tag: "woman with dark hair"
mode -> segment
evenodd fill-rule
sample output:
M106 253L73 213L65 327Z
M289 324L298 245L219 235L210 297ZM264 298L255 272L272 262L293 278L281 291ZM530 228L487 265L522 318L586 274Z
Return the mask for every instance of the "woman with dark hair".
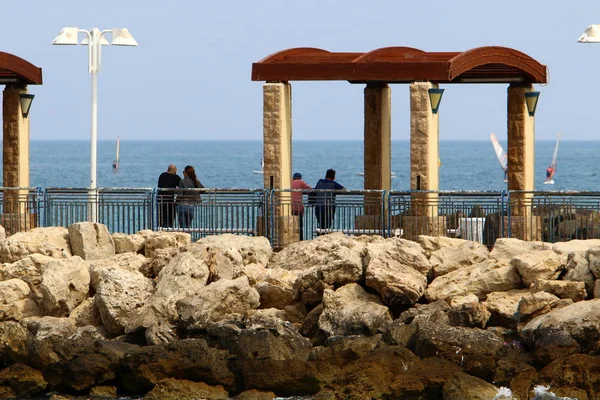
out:
M194 204L200 202L200 192L192 189L205 188L197 178L193 166L188 165L184 169L183 173L184 177L181 181L178 187L185 190L178 191L177 201L178 219L180 228L189 228L194 217Z

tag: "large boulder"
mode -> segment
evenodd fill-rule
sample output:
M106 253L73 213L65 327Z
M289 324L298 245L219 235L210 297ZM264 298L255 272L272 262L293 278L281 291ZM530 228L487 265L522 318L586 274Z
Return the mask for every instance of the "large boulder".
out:
M131 252L134 253L143 253L146 239L143 235L137 233L135 234L113 233L112 237L115 247L115 253L118 254Z
M596 239L580 240L575 239L570 241L554 243L552 246L553 251L559 254L566 254L586 251L592 247L596 247L600 246L600 239Z
M191 243L191 236L189 233L175 232L153 232L147 235L145 242L145 256L148 258L154 258L157 250L172 247L179 248L177 247L182 247ZM139 234L143 234L144 231L139 232Z
M112 238L106 226L102 224L89 222L80 222L69 225L68 229L70 245L73 254L79 256L85 260L96 260L110 257L115 255L115 246Z
M391 314L386 306L384 306L378 296L369 294L358 284L352 283L344 286L335 291L329 290L325 290L323 297L323 311L319 318L319 327L327 336L350 335L374 335L382 325L392 320Z
M293 304L294 291L294 287L297 277L297 271L292 271L279 268L265 268L263 273L256 277L257 281L252 285L258 292L260 296L260 308L275 308L283 310L288 305ZM250 268L245 268L246 273Z
M481 379L462 373L458 373L451 376L445 383L443 387L443 400L463 400L467 399L472 400L488 400L492 399L497 400L509 400L509 398L503 398L497 397L498 389L493 385Z
M41 372L23 364L14 364L0 372L0 385L6 385L11 387L17 395L21 396L24 398L41 394L45 390L48 385Z
M37 304L30 297L30 290L28 285L23 281L19 279L11 279L9 280L0 282L0 321L11 320L19 321L23 318L31 316L39 315L39 310Z
M551 250L544 250L516 255L511 261L511 264L516 267L518 272L522 279L524 285L528 287L539 278L544 279L556 279L559 275L566 262L566 256L562 257Z
M272 254L272 248L268 239L262 236L254 237L242 235L224 234L218 235L208 236L197 241L196 244L212 248L220 248L226 254L230 252L234 252L238 253L242 260L244 265L255 264L266 266Z
M375 290L381 297L384 303L391 306L402 304L414 304L425 292L427 285L427 275L431 267L421 247L415 243L407 240L393 239L375 241L367 244L368 252L370 260L365 273L366 286Z
M39 342L48 342L53 347L57 345L76 331L76 327L74 321L69 318L62 318L47 316L42 317L32 317L23 319L21 322L35 338Z
M537 316L548 312L561 301L560 299L552 294L548 293L542 291L525 295L518 304L517 314L519 322L524 322Z
M495 242L492 250L490 253L490 257L499 260L510 260L514 257L522 254L540 251L544 250L548 250L552 248L552 244L543 242L533 241L525 241L513 238L498 238Z
M181 320L189 327L198 328L206 327L219 321L228 320L241 321L245 313L249 310L258 308L260 301L260 297L257 291L249 285L247 277L243 276L233 280L222 279L218 281L211 283L193 297L187 297L177 302L177 310Z
M587 290L589 291L593 290L593 286L596 278L590 268L588 249L586 251L571 253L568 256L566 267L565 266L566 273L562 279L570 281L577 281L584 282Z
M133 272L141 272L148 260L143 255L134 253L120 253L104 259L89 261L86 262L93 280L99 270L105 268L116 268ZM92 281L92 284L96 284L97 282Z
M522 288L523 286L519 275L515 267L511 265L507 265L507 261L501 261L489 260L485 262L456 270L442 276L435 278L428 287L425 295L430 302L440 299L448 300L455 296L462 296L470 294L474 294L483 300L488 293Z
M30 297L40 304L42 303L42 295L39 286L41 284L42 272L42 267L48 263L48 262L56 260L55 258L39 254L33 253L20 260L10 264L5 264L0 267L0 281L3 281L11 279L19 279L27 283L31 291L31 295Z
M584 282L537 279L531 287L531 292L541 292L541 291L550 293L562 299L570 299L576 302L586 298L587 294Z
M198 399L225 400L230 398L227 391L221 386L210 386L202 382L196 382L185 380L179 380L171 378L167 378L158 382L152 390L144 396L144 400L194 400Z
M95 296L86 299L74 309L72 311L69 315L69 318L73 320L73 321L77 327L90 326L102 326L102 320L98 309L96 305Z
M42 278L40 286L43 298L43 307L47 316L65 317L69 315L71 311L87 298L89 295L90 275L88 267L80 257L75 256L68 259L51 261L42 267Z
M514 290L511 290L499 292L494 292L487 294L486 300L484 304L487 310L491 313L489 323L491 325L501 326L509 328L512 328L516 327L518 306L522 298L530 294L529 289L518 289Z
M70 246L68 229L61 227L51 227L47 228L35 228L26 232L19 232L0 242L0 262L5 263L12 263L26 257L27 255L36 253L46 255L55 258L66 258L72 255Z
M143 276L140 272L126 270L115 267L99 268L92 271L92 280L95 291L95 301L105 328L107 333L111 336L116 336L123 333L126 326L139 309L143 306L153 293L154 289L154 285L151 280Z
M478 242L459 239L453 239L459 242L451 242L452 246L446 246L431 252L429 257L433 270L433 274L435 277L444 275L452 271L465 267L483 262L489 258L489 252L487 248L484 244Z

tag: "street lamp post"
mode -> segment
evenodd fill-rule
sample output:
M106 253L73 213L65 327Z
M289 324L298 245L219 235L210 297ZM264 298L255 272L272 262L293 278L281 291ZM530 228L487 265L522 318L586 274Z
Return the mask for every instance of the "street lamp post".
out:
M110 44L105 38L104 34L111 33L111 44L119 46L137 46L138 44L126 28L119 28L101 31L97 28L93 28L89 31L73 27L65 27L53 41L52 45L78 45L76 44L88 45L88 69L91 76L91 133L90 156L90 176L88 210L88 221L97 223L97 209L96 192L97 184L96 180L97 148L97 75L100 71L101 63L101 46ZM86 36L79 44L78 39L78 33L82 33Z

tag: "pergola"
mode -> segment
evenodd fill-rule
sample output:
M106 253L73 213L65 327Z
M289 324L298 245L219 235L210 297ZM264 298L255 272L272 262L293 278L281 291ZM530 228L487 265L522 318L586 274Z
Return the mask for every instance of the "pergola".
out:
M17 187L25 188L30 186L29 174L30 146L29 140L30 128L28 110L24 110L21 103L31 105L31 97L29 100L27 85L42 85L42 70L29 62L12 54L0 52L0 84L5 86L2 97L3 127L3 188ZM4 203L1 223L10 233L31 228L32 223L35 219L30 217L27 209L27 190L9 190L4 192Z
M528 112L525 93L532 92L534 83L542 84L548 81L547 67L522 52L506 47L491 46L476 48L462 52L428 52L408 47L386 47L364 53L350 52L332 52L315 48L294 48L275 53L252 65L252 81L266 81L263 87L264 105L263 118L264 156L264 186L285 189L290 187L292 150L291 141L291 81L319 81L342 80L357 84L364 84L364 189L390 190L391 181L391 83L410 83L411 168L410 189L430 192L413 194L413 199L425 202L423 207L416 207L416 216L422 226L439 226L436 208L428 206L437 200L438 180L438 156L439 116L433 112L429 98L429 90L438 88L438 84L469 83L494 83L507 84L508 189L523 191L521 200L529 199L527 192L534 190L534 116Z

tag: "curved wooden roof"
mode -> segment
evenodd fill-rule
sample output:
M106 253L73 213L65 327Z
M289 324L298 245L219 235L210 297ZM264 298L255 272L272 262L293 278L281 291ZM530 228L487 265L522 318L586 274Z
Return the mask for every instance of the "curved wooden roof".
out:
M29 62L10 53L0 52L0 84L16 83L37 85L42 84L42 69L37 67Z
M476 48L462 52L428 52L408 47L389 47L377 49L366 53L332 52L316 48L295 48L277 52L252 65L252 81L331 80L345 80L355 83L375 82L396 83L408 83L416 81L430 81L438 83L509 83L513 82L536 83L548 83L547 67L524 53L510 48L494 46Z

